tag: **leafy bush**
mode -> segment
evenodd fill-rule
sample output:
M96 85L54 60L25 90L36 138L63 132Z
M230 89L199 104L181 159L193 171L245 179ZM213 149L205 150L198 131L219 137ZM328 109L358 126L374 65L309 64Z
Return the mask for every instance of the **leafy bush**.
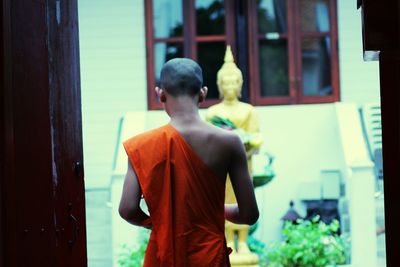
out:
M285 241L281 243L273 245L267 250L268 267L315 267L334 266L345 263L346 258L345 255L346 245L342 238L339 237L337 233L339 229L339 223L336 219L328 225L319 220L319 215L310 221L306 220L298 220L296 224L290 222L286 222L282 231Z
M250 251L257 254L259 258L259 266L262 267L267 266L267 254L266 245L261 241L255 238L251 235L249 235L247 241Z
M118 262L119 266L122 267L135 267L142 266L147 245L149 236L147 231L145 230L141 230L139 234L139 242L140 243L135 246L129 246L125 244L122 245L122 251L119 257Z

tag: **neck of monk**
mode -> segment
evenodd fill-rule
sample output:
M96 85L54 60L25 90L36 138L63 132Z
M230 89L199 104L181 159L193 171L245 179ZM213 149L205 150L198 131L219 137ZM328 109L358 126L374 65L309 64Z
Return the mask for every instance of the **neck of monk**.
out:
M180 122L192 122L195 120L200 120L200 116L198 111L198 107L192 97L191 97L181 96L183 97L172 98L168 99L167 102L166 109L171 119L171 121Z

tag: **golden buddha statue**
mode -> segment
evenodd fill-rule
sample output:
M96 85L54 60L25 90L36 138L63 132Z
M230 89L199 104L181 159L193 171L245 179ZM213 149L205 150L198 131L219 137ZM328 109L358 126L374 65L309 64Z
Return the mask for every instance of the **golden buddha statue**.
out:
M220 94L221 102L208 108L206 115L206 120L211 122L216 117L227 119L233 123L237 128L243 131L251 137L245 145L247 154L250 177L252 176L252 163L251 159L253 154L257 152L263 141L259 132L259 122L255 112L255 108L251 105L240 101L243 78L242 73L235 63L230 46L227 46L223 65L217 74L217 81L218 89ZM225 226L227 245L233 249L230 259L232 266L258 266L258 258L256 254L250 252L247 243L247 239L250 227L247 225L239 225L226 221ZM230 180L228 175L226 187L226 194L225 203L230 204L237 203ZM235 246L235 240L237 236L237 246Z

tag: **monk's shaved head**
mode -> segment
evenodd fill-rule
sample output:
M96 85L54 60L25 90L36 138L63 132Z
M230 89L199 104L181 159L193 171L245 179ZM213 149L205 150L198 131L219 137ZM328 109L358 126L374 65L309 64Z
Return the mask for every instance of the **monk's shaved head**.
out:
M174 97L182 95L188 95L193 96L199 93L202 86L203 80L202 70L200 66L194 61L190 59L186 58L175 58L166 62L163 67L161 71L160 82L161 87Z

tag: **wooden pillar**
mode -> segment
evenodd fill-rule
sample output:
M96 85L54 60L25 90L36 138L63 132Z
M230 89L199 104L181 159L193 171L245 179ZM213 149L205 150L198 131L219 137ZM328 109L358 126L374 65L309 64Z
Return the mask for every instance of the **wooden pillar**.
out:
M0 202L1 266L13 267L36 266L48 267L75 266L87 266L86 259L85 203L84 193L80 93L79 55L77 9L77 1L43 0L2 0L1 15L2 41L1 45L2 71L1 111L0 115L1 129Z
M398 254L400 250L400 243L399 228L400 224L399 215L400 211L398 207L400 168L400 2L397 0L383 0L379 1L369 0L362 0L363 45L364 49L364 58L375 60L379 59L382 127L384 188L385 216L386 248L387 267L396 267L400 266L400 258Z
M381 101L382 119L383 158L384 180L385 223L387 266L392 267L400 266L400 258L398 254L400 250L399 233L400 222L399 215L399 209L398 205L399 199L400 159L400 50L396 51L384 51L380 52L379 60L380 68Z

